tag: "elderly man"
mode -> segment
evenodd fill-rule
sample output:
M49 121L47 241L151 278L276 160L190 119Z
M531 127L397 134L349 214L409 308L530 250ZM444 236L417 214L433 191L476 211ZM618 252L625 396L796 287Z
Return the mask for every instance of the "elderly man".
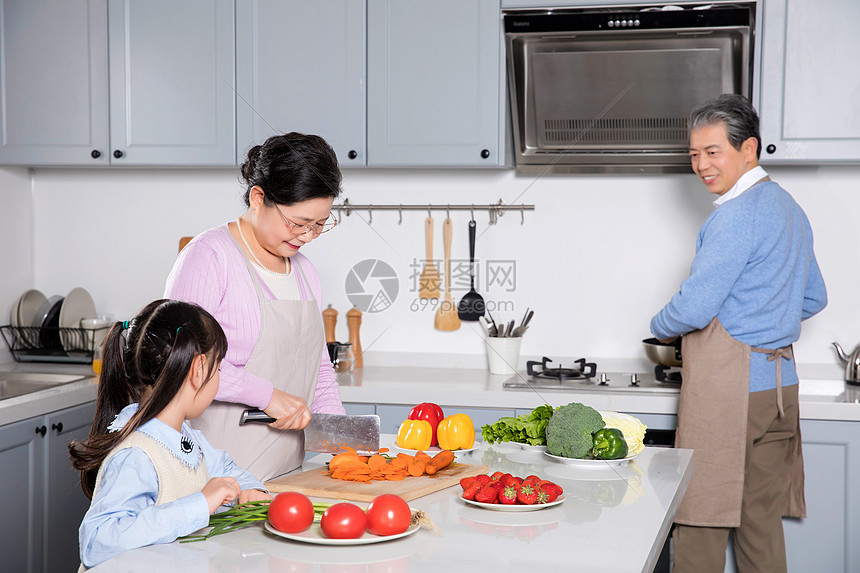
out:
M683 368L676 447L694 448L695 473L675 519L676 527L673 535L675 572L723 572L729 531L732 535L739 572L786 571L785 547L781 516L805 516L798 408L798 381L791 344L799 338L801 321L821 311L826 305L826 289L815 258L811 226L801 207L757 164L761 149L758 116L746 97L725 94L695 109L690 118L689 151L693 170L716 198L716 209L701 227L689 277L682 282L679 290L651 321L651 332L663 342L682 336Z

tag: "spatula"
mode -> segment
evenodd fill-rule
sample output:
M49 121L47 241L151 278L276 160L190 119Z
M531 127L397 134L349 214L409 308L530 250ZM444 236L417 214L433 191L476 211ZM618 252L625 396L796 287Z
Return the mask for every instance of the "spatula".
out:
M433 218L428 216L425 222L425 230L426 258L424 267L419 278L419 298L438 299L440 295L440 291L439 287L440 281L440 277L439 272L434 263L432 257L433 227L434 223Z
M476 222L472 219L469 223L469 241L470 263L470 291L460 299L458 307L458 315L461 320L466 321L477 321L485 314L485 301L477 292L474 287L474 262L476 231Z
M461 322L459 317L457 308L452 299L450 283L451 275L451 255L452 223L450 218L446 218L443 224L443 233L444 251L446 271L445 272L445 298L440 304L435 317L434 325L436 329L444 331L453 331L459 329Z

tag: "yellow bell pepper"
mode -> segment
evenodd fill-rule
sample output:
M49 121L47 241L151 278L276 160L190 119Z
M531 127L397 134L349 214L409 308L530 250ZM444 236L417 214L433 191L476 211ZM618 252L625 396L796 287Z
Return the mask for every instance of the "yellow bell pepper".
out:
M433 434L433 429L430 423L426 420L411 420L407 419L401 425L397 434L397 445L403 448L426 451L431 445Z
M447 450L468 449L474 445L475 437L474 425L470 417L462 413L458 413L442 419L437 428L437 437L440 448Z

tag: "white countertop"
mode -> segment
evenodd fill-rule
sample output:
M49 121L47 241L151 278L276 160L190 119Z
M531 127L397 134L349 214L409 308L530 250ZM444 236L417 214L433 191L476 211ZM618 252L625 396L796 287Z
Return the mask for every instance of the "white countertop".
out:
M80 365L75 364L11 362L0 364L0 372L31 372L55 374L77 374L83 376L81 380L23 395L0 400L0 426L93 401L97 396L97 380L90 364Z
M456 571L550 571L629 572L652 571L668 533L671 522L692 474L692 450L647 447L636 459L614 469L574 469L541 455L508 445L483 446L458 458L459 463L488 463L491 473L499 469L521 477L533 473L557 481L565 490L565 501L560 505L536 511L510 513L477 508L459 500L459 485L413 500L409 505L426 511L441 530L438 534L422 529L409 537L376 544L352 546L324 546L291 541L266 533L261 526L253 526L201 542L156 545L128 551L94 568L93 572L181 571L185 573L220 571L242 571L248 573L296 571L346 572L351 571L423 572ZM321 466L331 456L319 455L308 462L304 469Z

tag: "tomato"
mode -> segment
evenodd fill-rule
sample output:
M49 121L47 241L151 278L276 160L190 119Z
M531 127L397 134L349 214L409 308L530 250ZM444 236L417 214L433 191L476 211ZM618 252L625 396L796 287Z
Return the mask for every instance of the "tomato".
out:
M339 539L352 539L361 537L367 528L367 518L365 512L357 506L351 503L344 502L335 504L326 509L321 518L320 525L323 535L328 538Z
M311 500L306 496L297 492L284 492L277 495L270 503L268 513L269 520L274 528L287 533L297 533L307 530L314 521L314 509Z
M366 513L368 523L367 528L369 532L375 535L384 536L402 533L408 529L411 521L411 510L406 502L399 496L392 494L384 494L376 497L367 508Z

